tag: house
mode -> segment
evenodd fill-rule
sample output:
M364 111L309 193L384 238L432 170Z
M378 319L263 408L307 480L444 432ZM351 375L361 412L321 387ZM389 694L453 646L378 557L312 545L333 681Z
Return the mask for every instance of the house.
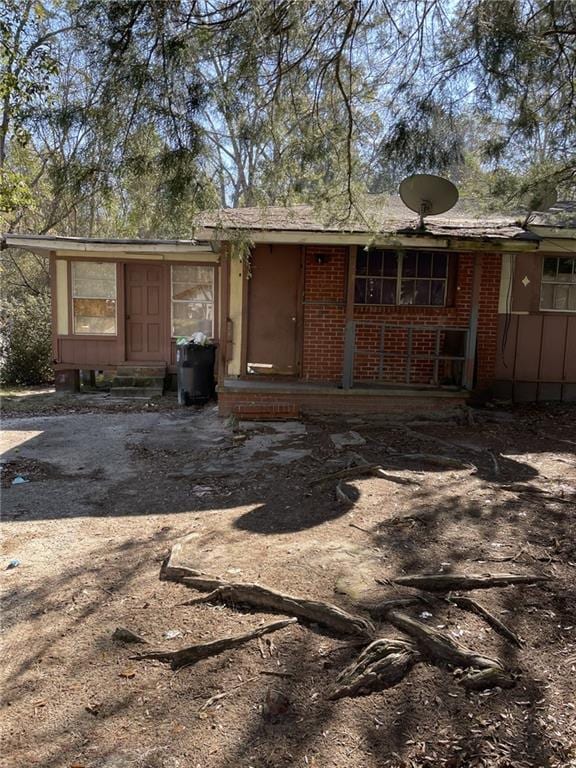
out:
M106 240L44 236L6 235L4 244L50 255L53 297L54 362L57 388L75 388L79 370L105 370L121 380L140 374L175 375L175 338L200 329L217 340L218 401L221 413L257 418L319 412L349 413L436 409L464 402L472 394L524 401L576 399L576 205L560 204L546 214L534 215L525 229L515 216L477 216L464 203L442 216L429 217L424 230L417 226L416 216L394 198L372 200L366 213L342 220L321 214L309 206L225 209L202 214L193 241Z

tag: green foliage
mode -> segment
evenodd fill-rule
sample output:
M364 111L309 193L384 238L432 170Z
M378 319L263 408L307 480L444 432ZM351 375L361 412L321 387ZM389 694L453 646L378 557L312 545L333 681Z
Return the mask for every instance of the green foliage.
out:
M50 382L53 377L51 355L50 298L44 294L39 295L29 295L4 301L0 310L0 380L3 385L38 385Z

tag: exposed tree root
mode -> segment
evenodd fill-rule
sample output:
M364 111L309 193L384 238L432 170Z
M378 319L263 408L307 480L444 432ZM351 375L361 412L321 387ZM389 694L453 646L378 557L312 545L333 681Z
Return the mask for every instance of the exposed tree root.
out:
M453 667L477 670L492 670L492 675L486 674L479 679L474 678L481 687L490 687L490 685L502 685L504 680L511 680L498 660L483 656L461 646L445 634L397 610L390 610L387 615L387 620L397 628L409 635L425 658ZM497 678L498 682L494 682Z
M459 682L468 690L483 690L496 687L505 688L510 688L514 686L515 682L511 675L504 670L496 668L488 668L480 670L471 669L466 672L466 674L461 677Z
M455 590L464 590L485 589L495 587L504 587L517 584L532 584L549 580L548 576L532 574L525 575L513 574L465 574L444 573L440 574L400 576L393 580L393 584L421 589L427 591L445 592Z
M477 471L477 467L472 463L457 459L441 455L425 453L409 453L389 457L389 460L404 459L418 461L442 468L448 469L459 470Z
M289 595L275 591L259 584L245 583L227 583L218 579L207 577L187 577L182 580L187 586L201 590L214 590L201 600L208 602L224 602L230 604L245 604L289 615L316 623L342 634L359 636L369 640L373 638L375 630L371 622L362 617L352 615L332 604Z
M338 676L336 685L330 696L332 700L346 697L353 697L367 695L393 686L399 683L421 657L413 643L398 639L381 638L373 642L366 648L362 652L357 659Z
M251 640L286 627L297 622L296 617L266 624L243 634L224 638L218 640L192 645L175 651L163 650L154 650L135 655L129 658L137 660L153 659L165 662L170 662L173 669L193 664L200 660L240 646Z
M317 485L330 480L341 479L349 479L363 475L369 475L381 478L398 484L407 485L413 485L417 484L412 480L392 475L386 472L380 464L360 464L335 472L320 477L312 481L311 485Z
M522 647L522 642L518 636L502 622L479 603L471 598L466 596L449 596L449 602L453 603L460 608L475 613L485 620L495 631L518 647Z

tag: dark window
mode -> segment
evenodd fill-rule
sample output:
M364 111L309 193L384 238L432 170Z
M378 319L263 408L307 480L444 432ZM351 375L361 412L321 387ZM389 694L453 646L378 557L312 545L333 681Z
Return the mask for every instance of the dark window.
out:
M437 306L445 306L447 302L450 260L446 252L414 251L398 252L382 250L359 251L356 263L355 304Z
M544 310L567 311L576 311L576 257L548 257L544 258L540 299L540 308Z

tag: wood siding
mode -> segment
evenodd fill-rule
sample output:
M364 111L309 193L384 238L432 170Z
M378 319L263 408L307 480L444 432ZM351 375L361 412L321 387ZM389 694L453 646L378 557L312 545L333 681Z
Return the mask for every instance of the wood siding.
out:
M127 268L134 270L138 263L132 260L117 260L117 334L108 336L76 335L70 332L66 334L54 334L54 364L57 369L106 369L136 361L144 363L164 363L173 371L176 363L176 350L175 339L171 339L171 283L170 276L171 262L148 260L141 265L149 271L151 267L161 275L160 288L157 294L158 312L161 318L161 337L158 342L159 353L149 351L150 357L146 354L130 355L127 345L126 332L126 285L125 276ZM58 257L67 263L66 295L62 296L57 290L56 269L56 260L52 260L53 279L52 283L53 297L53 323L63 314L63 305L67 311L69 332L73 328L71 296L71 262L92 257L63 259ZM216 273L214 304L215 322L214 335L217 342L219 333L218 314L219 299L218 282L218 273ZM218 270L218 265L197 259L187 259L187 263L204 264Z

